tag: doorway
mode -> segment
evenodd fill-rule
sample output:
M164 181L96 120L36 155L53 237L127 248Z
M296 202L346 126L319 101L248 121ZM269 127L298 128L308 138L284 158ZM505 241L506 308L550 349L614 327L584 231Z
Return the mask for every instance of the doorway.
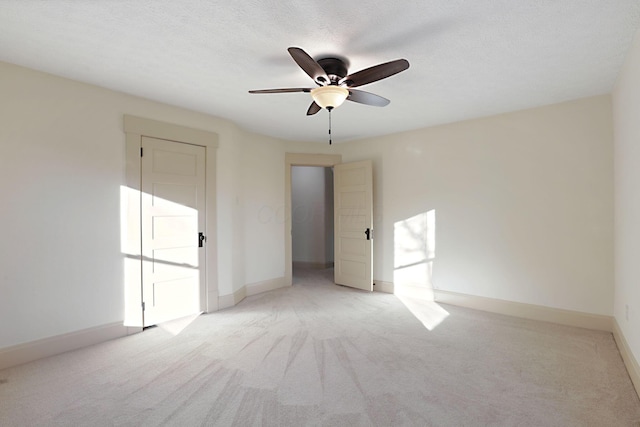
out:
M294 276L303 270L323 270L332 268L334 263L334 226L333 171L331 167L311 166L291 166L291 192L292 208L291 212L292 224L292 266Z
M292 215L292 169L296 166L312 166L324 168L326 167L330 168L342 162L342 155L318 154L286 153L285 158L285 213L285 226L284 230L285 236L285 280L288 285L293 284L293 267L292 244L293 226Z

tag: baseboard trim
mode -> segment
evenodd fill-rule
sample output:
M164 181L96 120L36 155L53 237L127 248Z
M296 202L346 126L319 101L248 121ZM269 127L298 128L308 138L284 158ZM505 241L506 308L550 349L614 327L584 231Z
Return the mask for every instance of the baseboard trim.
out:
M246 285L246 295L249 296L282 288L287 286L284 276L278 278L271 279L264 281L258 282Z
M628 344L616 319L614 317L613 322L613 335L618 348L628 373L630 377L636 392L640 398L640 365L634 356Z
M207 294L206 313L211 313L219 310L219 296L218 292L210 292L208 293Z
M543 321L566 325L610 332L613 332L613 318L609 316L559 309L536 305L508 301L464 294L440 290L434 290L435 296L435 301L448 304L501 314L534 320Z
M0 370L48 357L118 338L142 331L142 328L124 326L122 322L108 324L38 340L0 349Z
M246 286L243 286L232 294L219 296L218 301L218 306L220 310L235 306L247 296L246 290Z
M325 269L334 267L334 263L332 262L325 263L323 262L317 262L297 261L293 261L292 265L293 265L294 270L295 268L318 269Z
M291 285L286 283L285 277L276 278L245 285L233 293L228 295L219 296L218 301L218 306L220 310L235 306L245 298L248 296L254 295L286 287Z
M374 280L374 285L373 289L374 291L387 293L393 294L394 292L394 285L392 282L388 282L376 280Z

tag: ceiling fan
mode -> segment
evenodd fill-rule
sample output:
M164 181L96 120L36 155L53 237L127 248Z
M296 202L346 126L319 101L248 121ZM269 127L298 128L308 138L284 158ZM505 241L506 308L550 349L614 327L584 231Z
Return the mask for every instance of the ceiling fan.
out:
M249 93L256 94L302 92L311 94L313 101L307 111L307 115L314 115L323 107L329 111L339 106L346 100L363 104L382 107L388 105L391 101L378 95L353 88L361 86L392 76L409 68L409 62L405 59L399 59L374 66L348 75L348 61L335 57L328 57L315 60L301 48L291 47L287 50L294 60L314 81L319 86L315 88L291 88L256 90L250 90Z

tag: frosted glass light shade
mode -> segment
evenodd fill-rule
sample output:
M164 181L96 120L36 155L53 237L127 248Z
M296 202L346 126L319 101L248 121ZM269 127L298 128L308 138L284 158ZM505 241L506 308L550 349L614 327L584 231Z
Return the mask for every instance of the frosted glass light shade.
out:
M323 108L335 108L341 105L349 95L349 91L345 88L334 85L329 85L325 86L322 86L311 90L311 96L318 105Z

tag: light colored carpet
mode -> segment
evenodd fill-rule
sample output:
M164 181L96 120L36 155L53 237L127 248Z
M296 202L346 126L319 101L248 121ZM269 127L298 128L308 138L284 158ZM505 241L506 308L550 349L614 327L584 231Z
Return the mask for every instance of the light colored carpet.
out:
M425 305L420 322L395 295L362 292L332 285L327 272L308 272L291 287L250 297L234 308L199 317L185 327L177 323L149 329L143 333L12 368L0 372L0 426L75 425L79 426L124 425L351 426L631 426L640 421L640 405L611 334L519 319L450 306Z

